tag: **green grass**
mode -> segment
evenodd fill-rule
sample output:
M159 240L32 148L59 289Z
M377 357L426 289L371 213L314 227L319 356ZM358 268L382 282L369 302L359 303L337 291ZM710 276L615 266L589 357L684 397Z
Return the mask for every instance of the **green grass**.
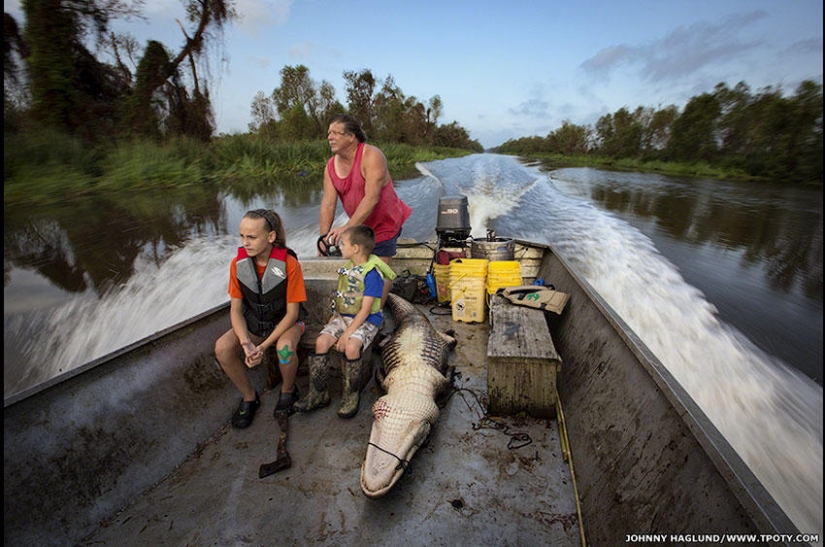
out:
M330 155L329 144L324 140L288 143L274 143L250 134L223 136L208 144L182 138L159 144L147 141L126 142L91 148L77 139L59 133L41 132L36 134L5 135L4 158L4 206L22 202L49 203L84 194L183 188L194 185L216 185L229 193L241 196L253 196L262 190L281 189L285 191L304 192L319 190L322 185L324 167ZM443 148L417 148L402 144L378 144L388 159L388 166L394 178L400 180L417 174L415 163L466 155L468 151Z
M568 167L589 167L606 170L659 173L671 176L682 176L744 181L757 179L742 170L712 166L705 162L684 163L655 160L648 161L633 159L618 159L589 155L541 154L531 154L528 159L539 160L546 169L554 169Z

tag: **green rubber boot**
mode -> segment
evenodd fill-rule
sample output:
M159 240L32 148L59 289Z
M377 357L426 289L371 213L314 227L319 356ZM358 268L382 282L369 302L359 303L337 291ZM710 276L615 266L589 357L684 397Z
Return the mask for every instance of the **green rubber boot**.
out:
M342 418L352 418L357 414L360 403L360 393L368 382L371 372L370 367L370 363L365 363L362 357L352 360L344 359L343 364L343 382L342 399L338 412L338 416Z
M329 357L328 353L320 354L312 353L307 358L310 377L309 391L306 397L298 401L294 405L294 409L300 412L309 412L313 410L327 406L330 401L330 395L328 386L329 376Z

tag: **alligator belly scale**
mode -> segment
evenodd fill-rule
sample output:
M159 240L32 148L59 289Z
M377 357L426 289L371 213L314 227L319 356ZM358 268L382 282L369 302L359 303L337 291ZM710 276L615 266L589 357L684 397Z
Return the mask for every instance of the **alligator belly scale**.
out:
M409 461L426 439L439 414L436 397L448 388L450 382L446 375L449 352L455 344L455 340L436 331L429 321L416 307L397 295L389 294L385 308L395 319L396 331L382 344L383 378L380 383L386 393L375 402L372 408L374 419L366 454L361 471L361 487L366 496L377 499L387 493L402 475Z

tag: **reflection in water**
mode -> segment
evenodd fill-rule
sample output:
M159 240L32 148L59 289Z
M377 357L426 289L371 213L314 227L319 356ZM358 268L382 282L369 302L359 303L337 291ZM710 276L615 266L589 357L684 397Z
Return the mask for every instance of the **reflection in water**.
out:
M221 220L221 200L214 190L186 187L181 189L164 191L163 196L139 193L80 199L67 203L38 207L33 210L11 210L4 220L4 269L7 276L11 266L34 270L68 292L77 293L92 290L101 296L128 280L135 272L136 261L148 260L159 266L174 249L182 245L193 235L206 235L218 233Z
M747 336L720 318L710 300L659 252L659 240L636 226L653 225L661 240L689 252L706 247L755 267L762 264L773 285L783 287L790 302L801 292L810 317L822 315L822 202L801 191L797 200L792 190L763 187L764 193L754 197L724 182L706 181L693 184L664 177L614 174L608 177L587 169L560 170L550 178L509 158L487 154L427 163L421 178L398 182L398 194L414 208L403 235L421 240L434 233L436 203L441 194L468 194L476 237L490 227L499 235L551 242L625 320L689 392L804 532L822 530L822 388L756 347ZM243 211L262 206L275 207L283 217L290 244L301 256L315 251L320 186L295 183L293 190L259 195L243 190L224 197L214 193L156 198L129 196L128 203L74 204L49 212L17 211L6 215L4 264L7 302L5 328L5 390L26 387L226 301L226 275L238 241L234 234ZM9 313L25 297L13 292L20 268L39 272L59 285L75 287L60 306ZM45 241L61 249L53 254L45 252ZM818 360L822 358L820 321ZM790 311L788 321L802 321Z
M711 180L698 180L629 173L608 173L587 169L563 169L553 172L554 183L563 187L565 191L587 198L607 210L655 222L657 229L675 239L695 245L706 243L729 249L742 249L742 260L749 264L764 264L764 269L775 290L789 291L798 286L803 290L806 297L822 302L823 294L822 243L822 192L805 188L759 183L739 183Z
M589 196L588 188L563 179L567 174L554 172L552 182L544 175L505 167L500 174L498 192L522 193L522 189L529 187L512 213L502 217L496 207L478 216L500 235L552 241L562 255L573 265L644 341L711 419L801 530L822 530L822 387L759 349L736 329L720 320L713 305L661 255L652 240L612 213L605 213L579 197ZM475 198L474 185L458 174L462 169L435 161L427 167L448 192L466 189L471 204ZM676 203L650 198L648 210L667 218L679 212L681 197ZM683 223L685 234L695 229L695 223ZM491 157L464 161L504 162ZM821 328L818 353L821 364ZM565 196L554 188L565 187ZM752 238L755 243L765 238Z
M676 266L687 282L700 289L717 310L719 319L735 326L762 349L784 360L821 384L823 380L822 349L822 190L794 186L669 178L656 175L605 172L588 169L563 169L552 172L552 184L566 194L579 198L620 217L652 239L657 250Z

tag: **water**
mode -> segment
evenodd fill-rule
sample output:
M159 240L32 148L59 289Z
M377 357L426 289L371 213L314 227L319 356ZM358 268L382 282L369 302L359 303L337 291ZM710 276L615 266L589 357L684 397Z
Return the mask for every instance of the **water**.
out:
M501 236L553 242L559 252L576 268L643 340L699 404L803 532L822 532L822 386L778 357L761 349L746 335L721 318L717 308L702 291L685 279L684 270L666 258L651 235L605 207L573 179L578 170L545 173L504 156L477 155L466 158L439 161L420 166L422 177L397 183L399 193L414 209L402 235L422 241L434 236L438 198L444 195L467 194L473 235L481 238L489 227ZM132 273L100 299L92 289L67 296L51 289L34 273L7 267L6 276L16 283L27 283L38 302L27 306L6 297L5 348L18 348L30 365L24 374L4 368L5 390L26 387L225 302L228 264L237 246L237 226L244 210L271 205L283 214L290 245L301 255L314 255L317 236L317 199L295 204L278 195L245 200L224 196L211 229L196 231L174 245L149 245L136 255ZM821 363L821 319L818 356ZM658 234L658 241L674 243Z

